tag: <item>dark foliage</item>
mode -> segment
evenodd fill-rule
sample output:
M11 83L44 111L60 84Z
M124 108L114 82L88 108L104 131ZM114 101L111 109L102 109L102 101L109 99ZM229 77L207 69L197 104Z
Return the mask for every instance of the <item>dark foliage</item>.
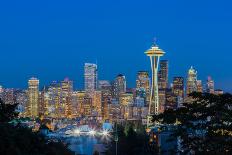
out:
M136 128L131 124L126 124L128 125L124 126L119 125L118 128L118 154L121 155L153 155L155 154L148 142L149 142L149 139L145 131L144 127ZM108 149L107 154L110 155L115 155L116 151L115 145L116 147L116 143L113 138L112 141L108 146Z
M0 98L0 123L5 123L11 121L16 118L17 118L18 114L19 113L15 111L16 108L18 104L5 104Z
M67 146L61 142L55 142L47 140L44 136L39 134L39 133L32 132L28 127L24 127L19 124L12 124L7 122L11 121L17 118L18 114L14 111L17 105L5 105L0 99L0 121L1 119L0 126L0 154L3 155L70 155L74 154L72 152L68 150Z
M176 128L174 134L171 136L178 137L182 140L182 148L180 151L184 154L190 153L201 154L232 154L232 95L230 94L216 95L204 93L194 93L190 95L193 100L189 103L184 103L184 106L176 110L172 109L167 109L162 114L154 116L154 121L157 121L163 124L174 124Z

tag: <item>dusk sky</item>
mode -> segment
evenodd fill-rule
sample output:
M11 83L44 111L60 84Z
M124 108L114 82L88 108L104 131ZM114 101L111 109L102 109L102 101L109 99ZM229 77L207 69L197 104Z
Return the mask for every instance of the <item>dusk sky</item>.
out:
M157 45L167 53L162 59L169 59L170 79L170 83L173 76L187 76L187 71L191 65L198 71L198 79L205 81L209 74L215 80L216 88L220 88L226 91L232 92L232 21L232 2L219 0L138 0L86 0L64 1L18 1L4 0L0 2L0 55L1 59L0 72L0 83L3 87L26 88L28 79L33 76L40 78L40 86L47 85L54 80L61 80L67 77L74 80L75 88L79 89L83 87L83 68L85 62L98 63L99 71L99 79L109 80L113 80L116 75L120 73L126 75L128 87L135 87L136 72L140 70L150 70L149 58L143 53L152 45L155 36L157 39Z

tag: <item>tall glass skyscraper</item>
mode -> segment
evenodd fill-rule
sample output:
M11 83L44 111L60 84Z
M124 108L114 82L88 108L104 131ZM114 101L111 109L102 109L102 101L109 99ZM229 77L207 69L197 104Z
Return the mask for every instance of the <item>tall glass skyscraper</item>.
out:
M173 84L172 91L175 96L180 97L183 99L184 99L184 78L182 77L174 77L173 80Z
M160 69L158 75L158 81L159 89L164 89L168 88L168 60L161 60L160 63Z
M138 96L144 98L144 100L148 103L149 103L150 97L150 82L149 75L147 71L140 71L137 73L136 84L136 96Z
M38 117L39 115L39 104L38 106L39 102L39 81L38 79L33 77L34 78L29 79L28 84L28 103L26 109L26 115L30 117Z
M214 92L214 82L212 78L210 77L212 76L208 76L207 81L206 88L206 92L209 93L213 94Z
M127 92L126 91L126 79L124 75L120 74L115 78L113 86L113 97L117 99L118 100L121 93Z
M97 65L92 63L85 63L84 70L84 75L85 87L85 91L88 92L94 92L97 88L98 74Z
M191 65L191 67L188 72L187 85L187 95L191 94L193 92L197 92L197 72Z

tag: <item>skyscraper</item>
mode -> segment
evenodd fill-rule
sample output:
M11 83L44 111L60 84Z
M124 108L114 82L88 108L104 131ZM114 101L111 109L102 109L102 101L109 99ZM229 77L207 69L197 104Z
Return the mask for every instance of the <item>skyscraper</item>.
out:
M73 81L72 81L67 78L65 78L64 81L61 81L61 88L62 92L63 102L65 106L65 116L70 118L72 115L72 110L71 112L72 106L72 102L71 98L72 100L73 86Z
M30 117L38 117L39 115L39 104L38 106L39 102L39 80L37 78L31 77L33 78L29 79L28 84L28 103L26 109L26 115Z
M147 123L147 127L149 127L151 122L150 123L151 118L150 115L153 114L158 114L159 112L159 101L158 84L158 71L159 61L160 57L164 55L165 53L164 51L159 48L156 44L153 44L152 47L145 52L146 55L149 56L151 65L152 75L152 83L151 87L150 100L148 116Z
M201 80L197 80L197 92L201 92L202 94L203 90L202 81Z
M161 60L160 63L160 69L158 75L158 84L160 89L164 89L168 88L168 60Z
M147 71L140 71L137 73L136 86L136 96L138 96L144 98L144 100L148 103L149 103L150 95L150 82L149 75Z
M121 93L125 93L126 91L126 79L124 75L120 74L115 78L113 85L113 97L117 99L118 100L120 96Z
M93 92L97 89L97 85L98 75L97 65L95 64L89 63L85 63L84 70L85 91L88 92L92 93Z
M210 77L212 76L208 76L207 80L206 89L207 94L208 93L212 93L213 95L214 91L214 82L212 78Z
M180 97L183 99L184 99L184 78L182 77L174 77L173 80L173 84L172 91L175 96Z
M191 67L188 72L187 85L187 95L191 94L192 92L196 92L197 90L197 72L191 65Z

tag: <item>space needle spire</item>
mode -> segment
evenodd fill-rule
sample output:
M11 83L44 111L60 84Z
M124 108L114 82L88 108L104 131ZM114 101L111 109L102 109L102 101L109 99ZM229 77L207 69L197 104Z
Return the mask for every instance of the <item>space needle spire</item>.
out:
M148 114L147 121L147 127L151 126L151 119L152 115L157 114L159 114L159 102L158 85L158 69L160 57L164 55L165 53L164 51L160 49L156 43L156 41L154 41L154 42L150 49L148 49L145 53L150 59L152 75L152 80L151 87L150 98Z

